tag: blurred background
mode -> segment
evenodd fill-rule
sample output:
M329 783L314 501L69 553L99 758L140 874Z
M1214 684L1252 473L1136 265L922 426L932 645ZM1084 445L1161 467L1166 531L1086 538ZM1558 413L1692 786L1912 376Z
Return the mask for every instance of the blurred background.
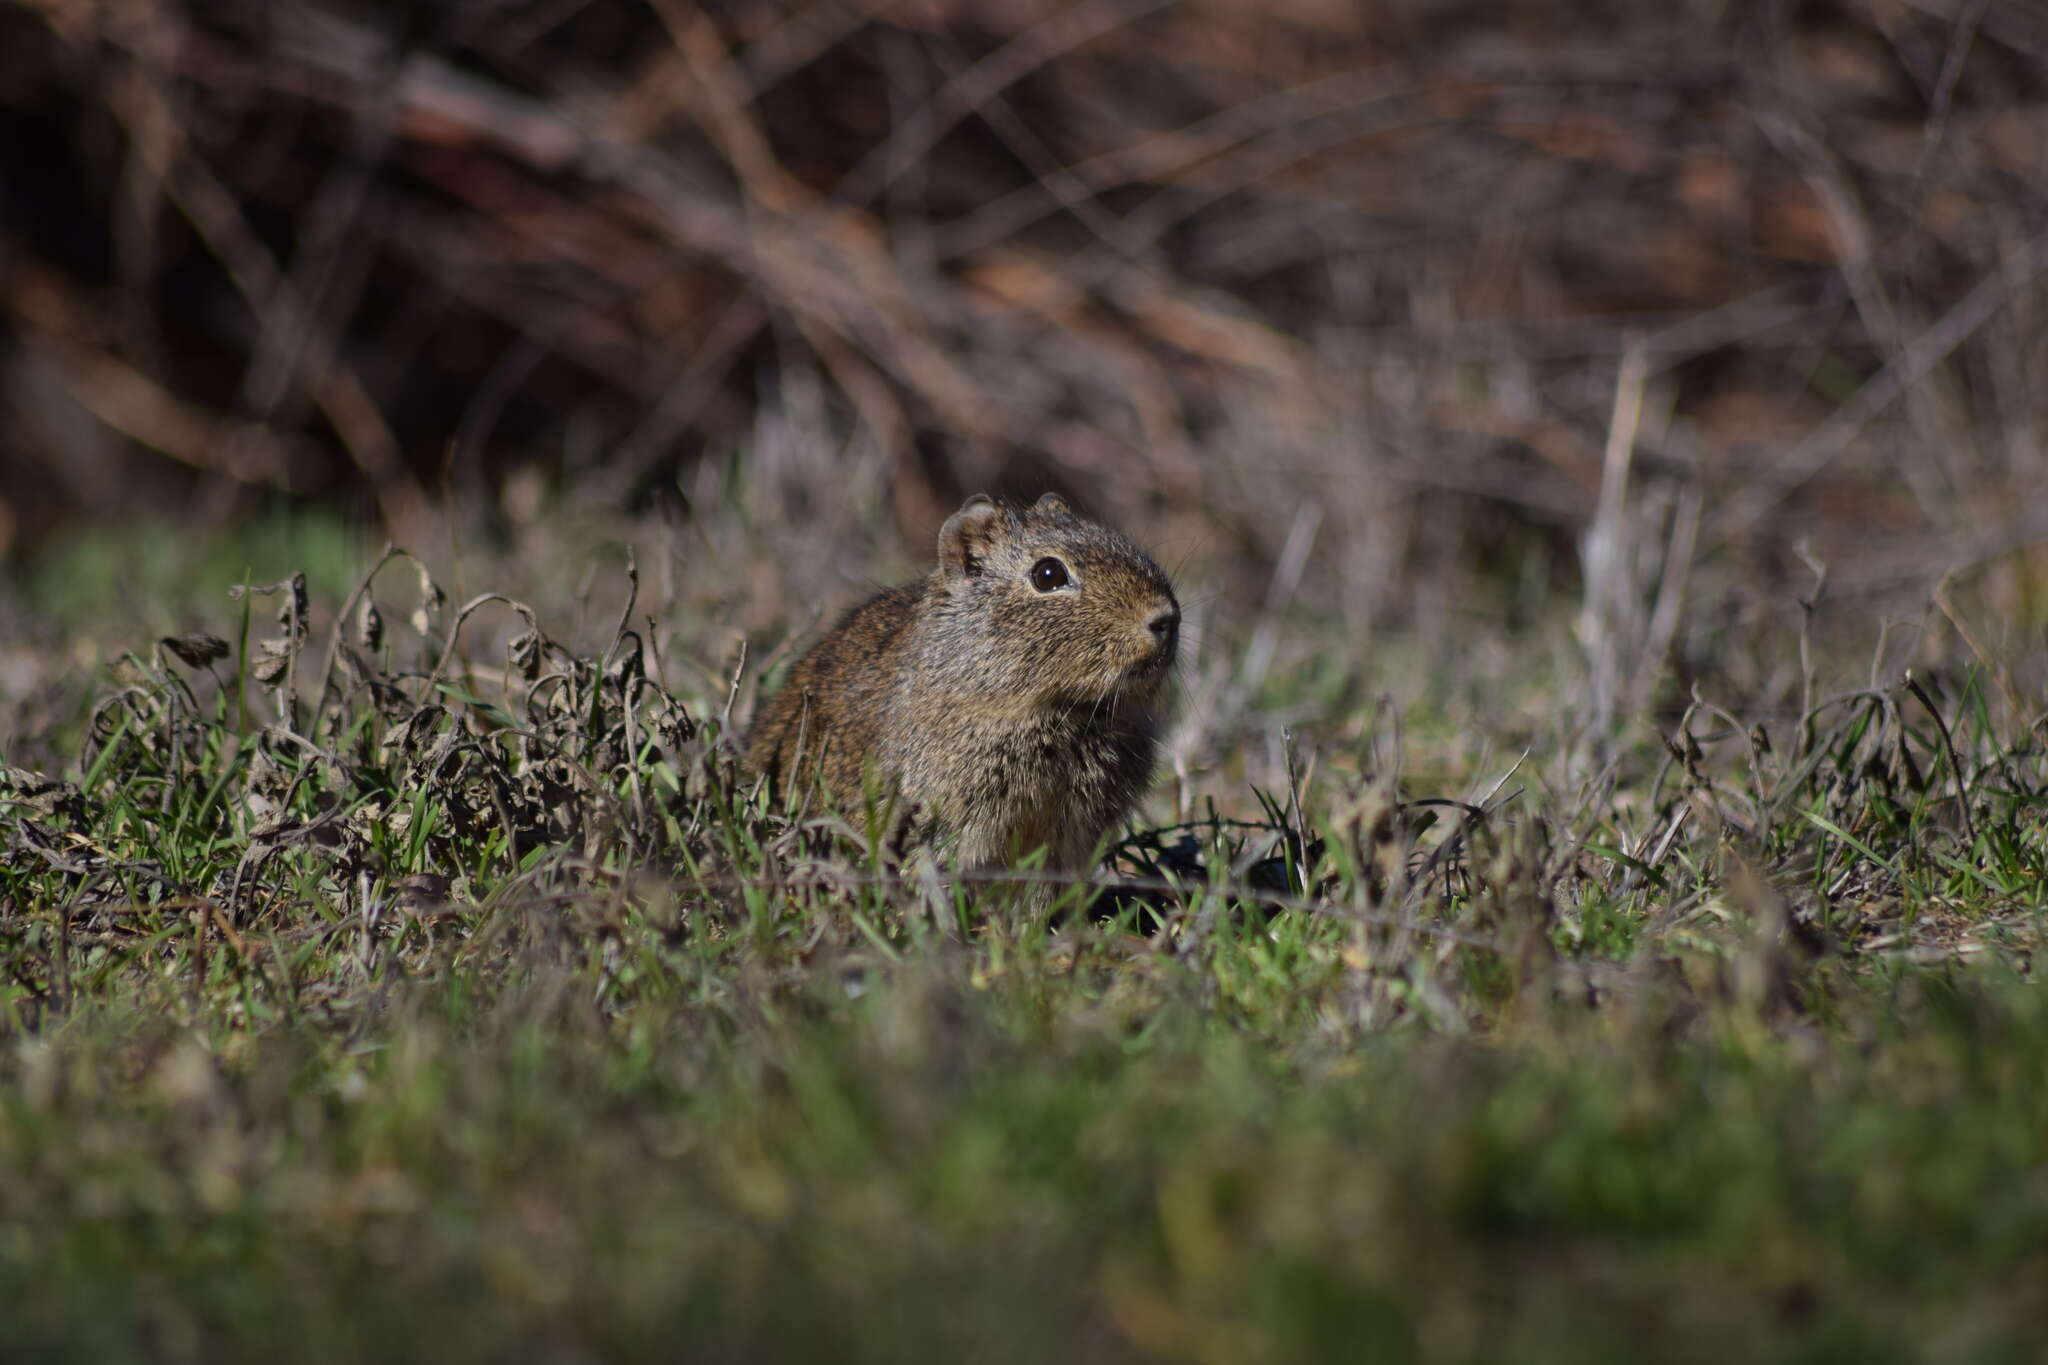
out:
M1402 633L1450 642L1568 615L1601 716L1644 704L1713 665L1726 641L1816 595L1924 614L1934 590L1976 594L2025 648L2041 648L2048 470L2048 6L1967 0L1602 3L1290 0L503 0L403 5L321 0L12 0L0 6L0 542L24 630L84 571L79 546L234 543L228 583L265 534L287 555L357 557L385 540L572 577L596 544L666 535L668 587L735 632L792 631L927 557L933 528L965 493L1060 491L1158 548L1265 669L1256 621L1307 611L1354 643Z

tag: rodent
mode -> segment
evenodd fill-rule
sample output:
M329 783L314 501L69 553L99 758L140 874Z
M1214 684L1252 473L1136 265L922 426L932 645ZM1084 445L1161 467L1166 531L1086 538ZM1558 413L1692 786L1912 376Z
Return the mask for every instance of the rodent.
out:
M1163 718L1163 687L1177 655L1182 611L1165 572L1131 539L1080 516L1060 497L1049 493L1027 508L1014 508L975 494L942 525L936 566L921 579L885 590L853 610L792 667L782 687L760 708L745 742L744 766L774 786L819 778L835 804L857 809L872 778L894 786L917 809L922 832L956 865L969 869L1006 865L1043 846L1051 868L1080 872L1103 834L1127 815L1151 781Z

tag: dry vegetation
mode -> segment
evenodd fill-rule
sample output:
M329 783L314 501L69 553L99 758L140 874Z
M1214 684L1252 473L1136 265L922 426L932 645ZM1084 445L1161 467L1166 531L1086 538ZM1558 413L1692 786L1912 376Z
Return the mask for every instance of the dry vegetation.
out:
M1641 541L1673 534L1750 592L1802 581L1789 549L1804 538L1847 587L1893 587L2040 535L2048 492L2039 275L2048 257L2048 23L2034 6L1952 3L1619 6L1560 19L1543 5L873 3L337 5L30 0L0 12L8 217L5 502L16 541L129 497L221 519L275 491L350 495L416 545L423 499L450 493L475 515L517 518L540 490L611 509L682 487L702 462L744 449L770 500L770 534L847 533L843 503L880 507L917 543L965 490L1067 488L1155 540L1197 543L1226 564L1268 567L1305 540L1305 585L1359 625L1463 599L1534 552L1563 572L1601 510ZM1616 417L1626 414L1633 466L1613 471Z
M275 4L16 0L0 16L0 795L0 1312L14 1360L248 1359L2023 1360L2035 1352L2048 1276L2048 1011L2036 978L2048 850L2048 15L1984 2L1616 6L1180 2ZM1152 544L1180 578L1192 628L1168 772L1097 878L1032 915L1007 880L938 877L890 842L891 813L771 800L734 771L733 733L819 616L920 565L940 516L979 489L1064 493Z

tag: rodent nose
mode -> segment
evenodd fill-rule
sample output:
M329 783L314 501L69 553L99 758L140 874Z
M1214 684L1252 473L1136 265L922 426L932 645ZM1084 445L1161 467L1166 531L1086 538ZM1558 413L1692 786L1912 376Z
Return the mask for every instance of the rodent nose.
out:
M1177 606L1168 606L1157 611L1147 623L1147 628L1160 643L1162 647L1171 647L1176 640L1180 616Z

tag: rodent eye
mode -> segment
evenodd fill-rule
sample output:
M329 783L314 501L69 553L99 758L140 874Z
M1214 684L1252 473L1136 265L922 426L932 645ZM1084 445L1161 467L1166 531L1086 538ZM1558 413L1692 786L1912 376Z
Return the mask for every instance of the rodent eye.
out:
M1035 563L1030 572L1030 581L1038 592L1051 592L1069 583L1070 577L1068 569L1062 561L1054 557L1045 557Z

